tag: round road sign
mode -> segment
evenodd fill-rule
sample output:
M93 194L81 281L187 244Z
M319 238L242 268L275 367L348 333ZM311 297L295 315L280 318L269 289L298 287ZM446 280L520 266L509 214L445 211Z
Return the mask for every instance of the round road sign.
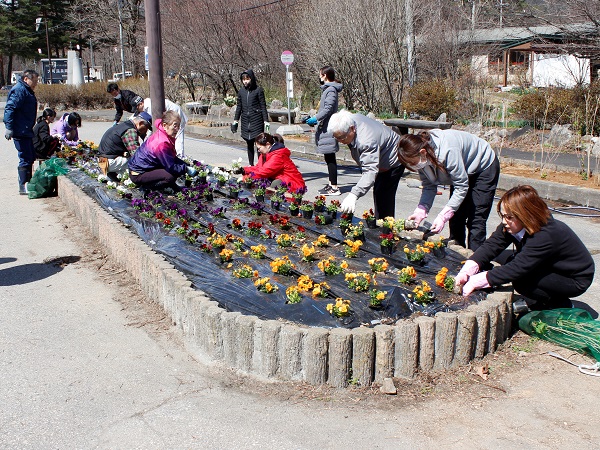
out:
M283 51L281 55L281 61L283 64L288 66L292 64L294 60L294 56L292 52L287 50L285 51Z

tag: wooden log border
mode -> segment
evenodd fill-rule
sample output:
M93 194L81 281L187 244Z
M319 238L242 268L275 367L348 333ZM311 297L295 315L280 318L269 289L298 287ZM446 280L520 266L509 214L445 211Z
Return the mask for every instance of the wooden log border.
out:
M217 361L234 370L265 380L301 381L315 385L326 384L343 389L351 382L366 386L392 376L410 378L423 371L440 371L454 366L467 364L472 360L493 352L510 336L512 325L512 289L489 294L487 299L462 311L449 313L441 312L434 316L400 320L394 325L379 325L372 328L339 329L311 328L279 321L265 320L226 311L200 291L193 288L190 281L119 221L101 207L68 178L59 176L59 198L99 242L113 261L126 269L139 284L146 296L162 306L185 336L187 347L203 361ZM465 256L470 254L461 247L449 247Z

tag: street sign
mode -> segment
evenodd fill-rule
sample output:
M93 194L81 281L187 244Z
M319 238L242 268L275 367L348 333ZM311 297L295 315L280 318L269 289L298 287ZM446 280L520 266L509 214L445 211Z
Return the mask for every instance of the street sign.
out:
M292 64L294 60L294 56L292 52L287 50L285 51L283 51L281 55L281 61L284 65L288 66Z

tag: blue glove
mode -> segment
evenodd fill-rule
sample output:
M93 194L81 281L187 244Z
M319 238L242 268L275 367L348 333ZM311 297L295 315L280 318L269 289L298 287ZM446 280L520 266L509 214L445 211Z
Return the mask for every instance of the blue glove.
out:
M190 176L192 177L197 175L198 173L197 169L191 166L187 166L186 169L186 173Z
M317 124L318 122L317 118L314 116L306 120L306 123L311 126L313 126Z

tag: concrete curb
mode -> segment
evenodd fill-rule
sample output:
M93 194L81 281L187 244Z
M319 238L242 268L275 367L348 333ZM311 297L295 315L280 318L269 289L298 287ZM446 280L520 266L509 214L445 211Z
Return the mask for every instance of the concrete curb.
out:
M308 328L293 324L270 320L265 320L226 311L200 291L192 288L189 280L89 197L67 177L59 177L59 195L62 202L97 239L111 258L129 272L149 298L161 305L203 358L221 362L230 368L265 379L300 381L315 385L328 384L335 387L345 387L351 381L366 387L391 376L411 378L419 371L439 371L468 362L493 351L509 337L512 321L512 292L497 292L488 296L487 300L456 313L437 313L435 317L418 317L413 320L402 320L393 326L380 325L373 328L339 329ZM450 247L466 255L464 248Z

